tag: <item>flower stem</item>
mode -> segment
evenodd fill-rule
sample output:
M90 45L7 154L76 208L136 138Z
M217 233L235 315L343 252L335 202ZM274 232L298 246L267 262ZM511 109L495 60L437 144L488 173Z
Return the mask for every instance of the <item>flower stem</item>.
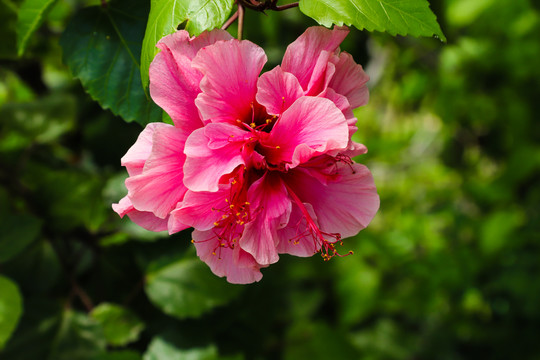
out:
M223 25L221 28L221 29L225 30L237 19L239 15L239 11L237 10Z
M241 40L243 35L243 31L244 13L244 8L242 4L238 3L238 32L237 36L238 40Z

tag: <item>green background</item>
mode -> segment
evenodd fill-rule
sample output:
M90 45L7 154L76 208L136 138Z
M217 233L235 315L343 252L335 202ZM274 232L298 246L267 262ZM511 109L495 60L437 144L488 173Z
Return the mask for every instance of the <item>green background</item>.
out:
M134 2L143 20L126 20L123 14L84 8L84 1L58 1L43 15L43 23L29 39L23 56L17 57L16 39L17 1L0 0L0 293L0 359L21 360L317 359L540 359L540 133L538 124L540 109L540 5L530 0L448 0L430 1L448 43L432 38L401 37L352 29L343 46L370 74L370 104L356 111L359 129L354 139L367 145L369 153L356 160L371 168L381 199L381 209L367 229L344 242L343 251L354 250L354 255L325 262L318 256L306 259L283 255L278 263L264 270L262 282L245 286L231 285L216 277L195 257L188 231L171 236L146 232L126 219L120 220L109 206L124 195L125 172L118 163L149 119L159 119L159 111L146 99L142 88L132 88L141 101L136 104L104 103L96 76L77 69L77 59L93 31L77 36L65 29L88 29L112 14L116 25L127 27L129 49L139 53L149 4L143 1ZM296 9L265 15L247 11L244 37L264 47L269 59L268 69L280 63L285 47L314 22ZM95 34L114 49L118 45L114 31ZM123 67L137 77L137 68ZM93 98L114 111L104 110ZM135 122L127 123L115 113Z

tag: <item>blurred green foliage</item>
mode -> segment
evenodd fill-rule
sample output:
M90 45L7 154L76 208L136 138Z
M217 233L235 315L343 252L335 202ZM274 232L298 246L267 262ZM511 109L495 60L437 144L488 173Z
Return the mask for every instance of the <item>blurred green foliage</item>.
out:
M188 231L172 236L147 232L114 214L109 205L122 197L125 174L118 162L142 129L138 123L127 123L96 104L63 64L59 39L68 22L86 15L81 1L56 2L35 34L29 38L25 54L17 59L16 30L18 1L0 0L0 199L0 358L10 360L62 360L289 359L540 359L540 301L540 133L536 124L540 110L540 8L530 0L444 0L430 2L449 41L445 46L435 39L402 38L353 30L342 47L368 68L372 100L357 112L359 130L355 139L366 144L371 152L359 159L372 170L383 203L373 223L356 237L345 241L345 248L354 250L354 255L326 262L317 256L307 259L282 256L279 263L265 270L262 282L247 286L235 286L215 277L194 255ZM279 63L285 47L312 23L296 9L278 13L246 14L245 37L265 47L270 67Z

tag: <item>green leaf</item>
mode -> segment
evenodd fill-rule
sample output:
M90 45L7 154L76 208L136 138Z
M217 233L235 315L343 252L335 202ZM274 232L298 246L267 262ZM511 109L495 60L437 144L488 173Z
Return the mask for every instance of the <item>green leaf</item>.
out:
M99 323L103 328L104 334L107 341L110 345L117 346L122 346L137 340L144 327L144 323L134 314L126 308L114 304L106 303L102 303L91 312L91 317Z
M0 42L0 59L12 59L16 58L16 35L15 30L17 19L17 7L9 0L0 0L0 34L2 35L2 39Z
M94 360L140 360L142 359L140 354L136 352L132 351L117 351L113 352L110 352L105 354L101 354L91 359Z
M41 225L41 220L31 215L14 215L8 214L0 218L0 227L2 230L0 233L0 263L3 263L19 253L23 250L36 239L40 231Z
M22 312L22 297L16 284L6 277L0 275L0 349L2 349L14 331L17 325Z
M61 324L54 342L51 347L51 351L49 355L49 359L62 360L88 360L98 358L105 352L106 342L101 326L94 320L85 314L68 310L63 313Z
M209 346L205 348L199 348L183 350L177 348L160 337L154 337L148 348L146 353L144 355L143 360L218 360L218 354L217 349L213 346Z
M155 46L162 37L175 32L181 23L186 22L185 29L192 35L198 35L206 30L210 30L219 26L224 23L231 12L234 2L233 0L152 0L150 13L142 46L141 65L141 76L144 88L148 87L149 79L149 66L158 50Z
M198 317L216 307L227 303L239 294L240 287L229 284L224 280L215 276L203 262L196 258L188 258L180 260L147 274L147 280L145 290L151 301L165 313L178 318Z
M361 30L388 32L393 35L431 36L435 35L443 41L447 40L429 7L429 3L425 0L300 0L300 9L304 14L314 19L319 23L328 27L333 24L342 25L352 25Z
M62 57L75 77L79 78L86 91L105 109L110 109L115 115L119 115L126 121L135 121L143 125L147 123L161 121L161 109L148 98L144 92L141 83L138 59L140 58L141 42L143 38L144 25L148 11L147 1L141 0L121 0L112 2L105 8L97 6L84 9L77 13L67 27L60 41L64 53Z
M18 56L22 56L25 50L29 38L39 27L42 23L45 17L57 0L24 0L18 12L17 31L17 46Z

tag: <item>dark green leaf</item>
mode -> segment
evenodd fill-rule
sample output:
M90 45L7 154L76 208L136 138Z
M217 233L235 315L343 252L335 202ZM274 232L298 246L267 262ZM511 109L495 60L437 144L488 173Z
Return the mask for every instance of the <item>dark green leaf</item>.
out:
M6 277L0 275L0 349L2 349L12 334L16 327L22 312L22 297L16 284Z
M104 334L107 341L110 345L117 346L122 346L137 340L144 327L144 325L137 316L127 309L118 305L107 303L102 303L91 312L91 317L99 323L103 328Z
M311 17L321 24L327 26L334 24L341 25L352 25L361 30L388 32L393 35L433 36L439 37L443 41L447 41L436 20L436 16L432 13L426 0L300 0L300 10L306 15Z
M17 19L17 9L15 5L9 0L0 0L0 32L2 39L0 42L0 58L6 58L10 59L12 58L16 58L16 35L15 30Z
M195 258L187 258L175 262L147 274L146 292L152 302L165 313L178 318L198 317L216 307L225 304L238 295L241 288L227 283L224 279L216 277L203 262Z
M2 230L0 233L0 263L7 261L19 253L37 238L42 224L41 220L31 215L14 215L8 214L0 218L0 227Z
M90 360L102 355L105 351L106 345L106 341L101 326L95 321L85 314L68 310L64 312L61 325L54 343L52 344L51 351L49 358L56 360Z
M144 38L141 59L141 76L144 87L148 87L149 77L149 66L158 50L155 46L158 41L163 37L174 32L181 23L186 22L185 29L192 35L197 35L206 30L210 30L219 26L225 22L232 9L234 0L152 0L150 13Z
M141 124L157 121L161 121L161 110L145 95L141 83L139 65L140 52L148 6L146 1L142 0L131 1L125 0L111 2L106 8L98 7L87 8L77 13L65 30L60 42L64 52L63 57L64 61L69 67L74 76L80 79L87 92L105 108L120 116L127 121L136 121Z
M24 0L18 12L17 33L17 51L19 56L22 56L25 50L29 38L39 27L42 23L45 17L57 0Z
M94 360L140 360L142 359L140 354L136 352L132 351L117 351L113 352L109 352L105 354L101 354L91 359Z

